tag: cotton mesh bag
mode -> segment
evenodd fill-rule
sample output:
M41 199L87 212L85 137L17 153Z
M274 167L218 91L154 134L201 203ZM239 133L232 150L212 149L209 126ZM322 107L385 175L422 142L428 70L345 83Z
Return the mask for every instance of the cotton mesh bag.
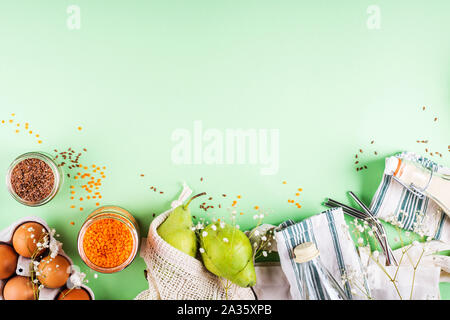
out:
M162 224L172 211L186 201L192 192L185 184L179 199L172 202L171 209L165 212L154 219L150 225L147 238L143 238L140 254L146 263L147 267L147 278L149 285L149 289L142 292L135 298L138 300L153 300L157 299L168 300L253 300L255 298L250 288L242 288L233 284L226 290L227 281L216 276L208 271L203 265L201 261L186 254L173 247L162 239L157 232L157 228Z

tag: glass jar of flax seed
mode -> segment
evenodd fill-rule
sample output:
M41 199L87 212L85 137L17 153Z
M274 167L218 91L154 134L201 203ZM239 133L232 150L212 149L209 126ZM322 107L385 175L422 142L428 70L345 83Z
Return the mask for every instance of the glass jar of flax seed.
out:
M21 155L14 160L9 167L6 177L6 181L7 189L14 199L23 204L29 206L38 206L46 204L54 198L63 184L63 175L62 170L49 154L42 152L30 152Z
M105 273L113 273L122 270L132 263L137 254L140 241L139 227L137 221L129 212L122 208L115 206L104 206L95 210L89 215L79 231L78 240L78 250L81 258L90 268L98 272Z

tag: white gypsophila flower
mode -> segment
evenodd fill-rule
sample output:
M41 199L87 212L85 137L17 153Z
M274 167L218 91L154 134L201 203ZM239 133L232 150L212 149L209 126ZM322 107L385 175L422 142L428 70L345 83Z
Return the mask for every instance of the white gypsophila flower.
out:
M254 231L254 236L259 236L260 234L261 233L257 230Z
M202 253L204 253L206 251L202 248L201 248L198 250Z
M216 231L217 229L216 225L212 224L214 225L211 226L212 230Z
M266 236L262 236L261 239L262 241L266 241L267 239L267 237Z
M253 245L255 248L258 246L258 243L254 242Z
M265 218L264 217L264 214L260 214L259 217L261 219Z
M358 240L358 244L363 244L364 242L363 238L359 237L361 238L358 238L357 242Z
M266 256L268 255L266 251L263 251L262 253L264 257L268 257Z
M70 276L70 280L74 287L80 287L83 283L85 279L86 275L85 273L76 271Z
M258 215L254 215L253 218L255 220L259 219L258 218Z
M30 236L31 239L32 237L32 240L35 236L33 232Z
M225 222L220 222L220 226L222 229L225 228Z
M51 258L55 258L57 256L59 252L60 246L58 242L55 238L51 238L50 241L49 247L50 253Z
M195 225L194 227L191 227L191 231L195 231L196 229Z
M432 241L432 237L428 236L426 239L427 243L428 242Z
M198 231L199 230L200 230L204 228L203 224L199 223L198 223L196 227Z
M205 237L209 234L205 231L203 231L202 234L203 237Z
M227 243L229 242L228 238L223 238L223 241Z
M375 252L374 250L372 254L375 259L377 259L378 258L380 253L378 252L380 251L375 250Z
M364 232L364 228L360 225L359 226L358 224L357 229L359 232Z
M55 236L56 230L52 228L50 232L50 234L53 238L54 234Z
M98 274L94 274L94 278L97 279L98 278Z

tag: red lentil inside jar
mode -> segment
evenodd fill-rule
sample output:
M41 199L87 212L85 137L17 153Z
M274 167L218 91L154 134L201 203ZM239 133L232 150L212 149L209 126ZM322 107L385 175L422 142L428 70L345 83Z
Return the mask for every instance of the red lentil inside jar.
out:
M81 257L86 264L92 269L101 272L110 273L122 270L131 263L136 255L139 245L139 234L136 220L125 210L118 207L109 206L99 208L91 214L81 228L78 239L78 249Z

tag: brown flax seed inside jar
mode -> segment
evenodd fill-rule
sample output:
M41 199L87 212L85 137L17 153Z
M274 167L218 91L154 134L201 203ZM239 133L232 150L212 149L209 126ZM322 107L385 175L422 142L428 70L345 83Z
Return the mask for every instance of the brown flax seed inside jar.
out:
M6 185L11 195L19 202L28 206L39 206L47 203L54 198L63 183L63 175L61 169L49 154L42 152L29 152L18 157L11 163L6 176Z

